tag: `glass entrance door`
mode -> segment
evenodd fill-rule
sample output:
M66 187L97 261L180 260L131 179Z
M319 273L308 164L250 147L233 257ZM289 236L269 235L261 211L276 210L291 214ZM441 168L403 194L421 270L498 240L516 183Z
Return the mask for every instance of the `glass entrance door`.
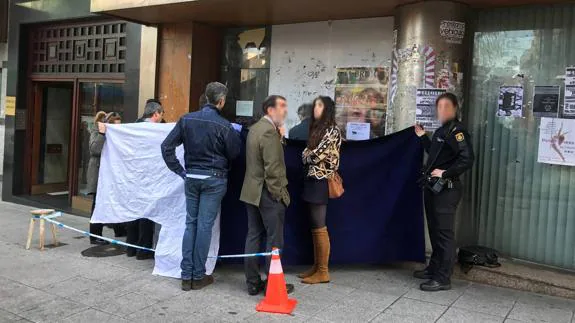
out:
M32 165L30 194L48 204L59 206L67 206L68 198L69 161L71 142L71 125L73 106L73 82L39 82L34 84L34 96L32 154Z
M93 156L90 150L90 138L96 127L94 120L95 115L98 111L111 112L116 112L123 116L124 110L124 84L107 82L91 81L89 82L79 82L78 87L78 130L75 135L76 141L76 156L74 168L74 177L72 201L72 208L89 213L91 210L93 196L88 189L88 183L94 179L90 177L99 175L94 171L88 172L90 160Z

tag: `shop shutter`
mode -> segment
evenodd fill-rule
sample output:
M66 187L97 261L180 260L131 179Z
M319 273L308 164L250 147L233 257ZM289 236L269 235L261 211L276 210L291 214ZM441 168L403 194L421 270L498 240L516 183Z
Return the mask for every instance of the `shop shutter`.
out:
M540 164L537 159L540 118L532 115L533 85L561 85L561 105L563 98L565 66L575 65L575 4L565 4L548 6L518 7L482 11L478 15L475 28L469 98L464 107L477 157L475 167L467 177L467 204L463 208L467 214L462 214L462 221L469 219L476 232L479 243L499 250L509 256L539 263L571 269L575 268L575 167ZM524 99L523 118L501 118L496 116L500 85L524 85L525 93ZM523 74L525 78L513 77L518 74ZM575 138L575 132L570 138Z

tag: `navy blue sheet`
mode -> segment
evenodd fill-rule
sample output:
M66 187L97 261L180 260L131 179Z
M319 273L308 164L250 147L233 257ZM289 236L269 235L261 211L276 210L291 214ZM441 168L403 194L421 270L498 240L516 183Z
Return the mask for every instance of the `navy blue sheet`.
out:
M345 194L339 199L330 201L327 214L327 222L331 243L331 263L389 263L403 261L414 261L423 262L425 258L425 249L422 192L416 183L421 168L422 154L421 146L411 127L395 134L373 140L357 142L347 142L342 145L340 172L344 182ZM310 264L313 260L313 253L310 229L307 212L304 204L300 199L303 177L301 153L306 144L288 140L285 150L285 155L289 185L292 202L287 211L285 225L285 243L282 256L282 264ZM222 204L220 255L243 253L247 226L245 207L239 200L245 169L245 150L234 164L229 179L228 192Z

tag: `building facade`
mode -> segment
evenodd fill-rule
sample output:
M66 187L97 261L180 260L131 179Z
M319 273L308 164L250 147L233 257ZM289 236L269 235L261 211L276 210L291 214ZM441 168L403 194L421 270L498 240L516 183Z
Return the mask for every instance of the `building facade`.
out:
M4 155L3 200L50 206L67 210L73 208L80 212L90 211L91 199L85 194L86 174L89 158L89 133L94 126L93 117L97 111L119 112L125 121L132 122L137 118L139 111L139 84L141 25L124 21L120 19L96 15L90 13L90 1L11 1L9 10L10 26L8 33L8 60L6 68L6 92L4 101L6 120Z
M253 0L248 2L233 0L177 0L92 0L90 6L84 1L48 20L46 15L24 18L25 9L14 0L10 12L16 12L16 27L10 30L10 41L21 42L31 32L66 28L90 22L91 26L112 22L126 25L126 53L135 59L126 58L122 74L123 86L125 119L134 118L144 97L139 92L150 93L161 100L166 110L166 121L175 121L180 115L198 108L199 97L208 81L219 80L227 84L230 92L224 112L229 119L248 124L258 117L260 104L268 94L283 94L288 100L290 108L288 127L298 124L298 107L319 95L335 96L344 106L360 94L372 98L374 106L366 112L347 109L347 120L371 125L371 136L399 131L416 123L418 89L454 91L462 100L462 119L470 130L477 157L476 165L465 179L466 191L458 219L458 238L462 244L481 244L496 248L508 256L567 269L575 269L575 252L570 248L575 238L575 171L572 167L544 164L537 161L540 115L533 113L535 86L555 86L564 98L566 68L575 65L575 4L540 0L511 0L503 2L485 0L412 2L404 1ZM5 170L4 200L30 195L39 177L35 164L28 162L27 138L34 135L19 122L18 113L29 113L24 118L30 122L33 106L21 99L49 74L57 65L32 59L29 66L19 61L28 45L10 44L8 96L16 96L16 116L7 118L7 148ZM521 86L524 98L518 117L498 116L500 88ZM68 188L70 202L81 190L81 158L76 147ZM72 92L82 97L83 76L74 81ZM46 39L41 53L49 53L50 40ZM72 129L79 129L82 118L71 124ZM132 36L142 44L130 46ZM147 25L140 27L122 20ZM557 109L565 109L562 99ZM136 37L130 28L139 29Z
M180 101L172 107L175 116L194 108L203 85L214 78L226 82L232 89L226 113L240 120L257 112L262 98L271 93L286 95L290 106L289 126L297 124L297 107L320 94L338 97L339 69L353 67L388 67L390 78L387 88L386 133L395 132L415 123L417 88L443 88L458 94L463 101L462 118L471 131L478 161L465 181L467 190L460 209L458 238L461 243L478 243L493 247L512 257L563 268L575 269L575 254L571 247L575 238L574 167L544 164L537 161L540 116L533 113L535 86L559 86L561 99L565 96L564 80L566 67L575 65L574 34L575 4L556 1L518 0L498 2L485 0L469 1L428 1L424 2L398 1L250 1L249 5L240 1L113 1L92 0L92 10L140 22L159 26L158 95L167 104L176 98ZM522 86L525 98L519 117L497 117L500 87ZM169 85L176 79L183 80L184 95ZM178 52L182 41L186 48ZM561 100L559 109L565 109Z

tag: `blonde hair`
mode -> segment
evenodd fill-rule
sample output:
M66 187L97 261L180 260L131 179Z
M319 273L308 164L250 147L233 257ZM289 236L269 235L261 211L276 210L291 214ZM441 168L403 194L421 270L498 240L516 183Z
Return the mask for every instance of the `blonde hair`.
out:
M112 123L115 121L120 120L121 122L121 118L120 115L115 112L113 112L107 113L103 111L98 111L100 112L97 112L94 118L94 122L97 127L98 122L101 122Z
M97 112L94 118L94 122L96 125L97 127L98 122L104 122L104 120L106 117L106 112L102 111L98 111L100 112Z

